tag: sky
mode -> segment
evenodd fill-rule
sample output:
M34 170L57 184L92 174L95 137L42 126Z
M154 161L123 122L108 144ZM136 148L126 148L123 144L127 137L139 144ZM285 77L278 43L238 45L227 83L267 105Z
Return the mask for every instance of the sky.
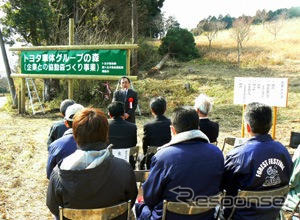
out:
M162 9L166 16L174 16L180 24L181 28L186 28L190 30L196 26L200 20L209 16L217 16L221 14L224 15L229 14L230 16L237 17L241 15L247 15L251 16L255 15L256 11L264 9L273 11L280 8L300 7L300 0L210 0L206 1L200 0L165 0ZM4 76L5 72L2 55L0 51L0 75ZM15 58L12 57L11 53L7 50L9 60L14 63ZM0 16L4 16L1 12Z
M227 14L233 17L237 17L244 14L245 15L254 16L257 10L267 9L267 11L271 10L273 11L280 8L288 8L300 6L300 0L210 0L206 1L200 0L165 0L162 9L166 16L174 16L180 24L180 27L190 29L195 28L199 21L210 16L217 16L221 14L225 16Z

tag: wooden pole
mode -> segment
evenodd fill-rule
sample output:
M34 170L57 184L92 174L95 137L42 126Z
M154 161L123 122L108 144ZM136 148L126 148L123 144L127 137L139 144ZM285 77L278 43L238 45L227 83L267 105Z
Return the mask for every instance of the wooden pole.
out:
M136 44L137 42L138 37L138 33L137 10L136 0L131 0L132 8L131 24L132 30L132 44ZM132 53L132 69L133 75L137 75L138 71L138 63L137 54L137 50L133 50Z
M127 51L126 66L126 75L130 76L131 75L130 70L130 64L131 50L128 49Z
M276 135L276 130L277 116L277 108L275 105L273 108L273 116L272 131L272 137L275 141Z
M22 113L21 110L21 101L22 93L20 87L18 89L18 113L21 114Z
M20 110L21 114L24 113L25 113L25 92L26 88L25 83L25 78L22 78L21 83L21 106Z
M70 18L69 21L69 45L73 45L74 43L74 18ZM69 99L73 99L73 81L74 80L70 79L68 81L68 97Z
M241 137L244 138L245 136L245 130L244 115L246 106L244 103L242 110L242 120L241 133Z

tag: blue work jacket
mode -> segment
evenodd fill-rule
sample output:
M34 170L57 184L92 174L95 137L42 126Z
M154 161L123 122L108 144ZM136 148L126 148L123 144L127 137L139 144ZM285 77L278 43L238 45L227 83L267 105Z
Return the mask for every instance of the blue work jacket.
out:
M270 135L266 134L267 135L259 135L250 139L244 144L235 148L227 154L225 162L225 169L223 181L223 187L226 189L227 195L232 197L236 196L239 189L241 190L256 191L274 189L283 186L288 185L293 166L291 158L285 147L280 143L272 139ZM268 220L275 220L279 213L279 208L275 208L274 206L259 207L252 205L248 205L251 207L245 208L237 208L232 219L241 220L255 220L259 219ZM231 207L225 208L225 218L231 213Z

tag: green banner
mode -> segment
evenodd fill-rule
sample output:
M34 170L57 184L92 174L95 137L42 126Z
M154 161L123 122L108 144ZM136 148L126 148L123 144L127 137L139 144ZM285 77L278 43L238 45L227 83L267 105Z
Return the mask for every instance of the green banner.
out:
M89 75L126 75L126 60L127 50L50 50L46 51L21 51L21 72L25 74L56 74Z

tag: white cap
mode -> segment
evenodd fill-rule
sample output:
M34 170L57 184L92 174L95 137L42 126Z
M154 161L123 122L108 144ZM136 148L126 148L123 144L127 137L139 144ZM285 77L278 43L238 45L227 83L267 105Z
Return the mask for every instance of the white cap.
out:
M82 105L76 103L68 107L65 114L65 118L64 119L68 121L73 121L73 116L78 112L84 108Z

